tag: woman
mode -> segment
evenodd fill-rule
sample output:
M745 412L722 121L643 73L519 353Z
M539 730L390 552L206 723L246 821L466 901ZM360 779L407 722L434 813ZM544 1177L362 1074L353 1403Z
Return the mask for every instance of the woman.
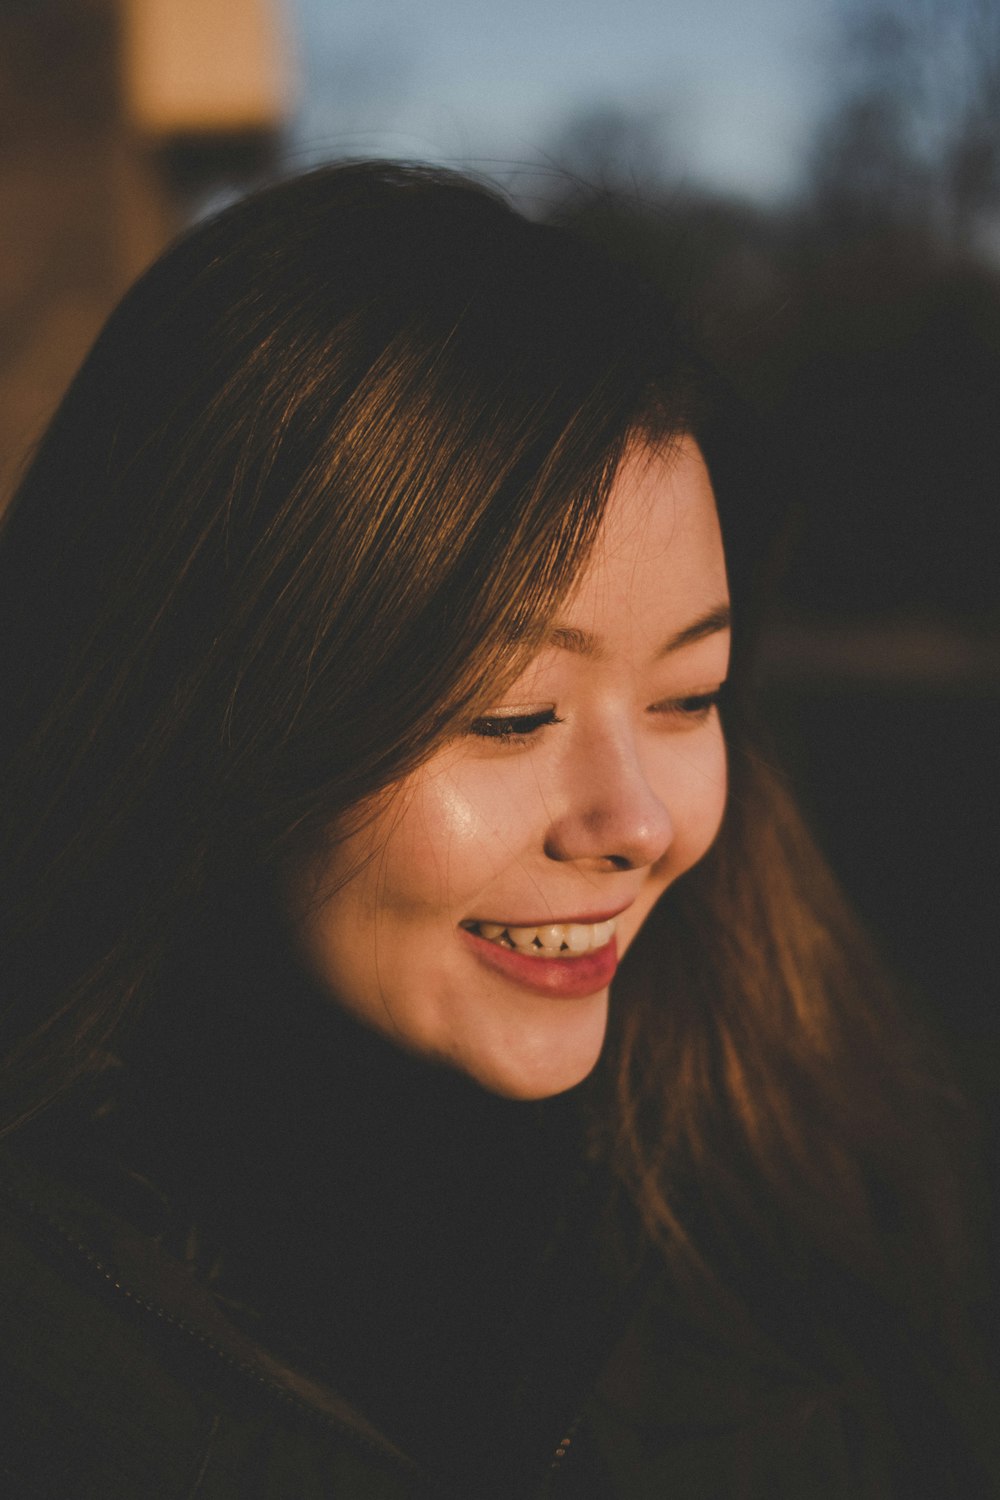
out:
M957 1110L921 1069L876 970L777 780L749 747L738 697L723 699L732 612L739 679L751 583L773 502L768 469L653 295L625 269L559 231L528 224L486 190L449 173L370 163L326 169L241 202L176 245L124 300L68 393L13 503L2 544L5 1094L3 1386L11 1435L0 1450L10 1494L92 1496L869 1496L988 1493L981 1382L966 1332L970 1291L948 1144Z

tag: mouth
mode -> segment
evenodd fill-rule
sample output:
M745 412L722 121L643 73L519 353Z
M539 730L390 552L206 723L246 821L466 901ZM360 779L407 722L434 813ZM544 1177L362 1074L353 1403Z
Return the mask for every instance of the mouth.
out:
M532 926L509 925L492 922L462 922L463 928L486 941L530 957L551 959L582 956L605 948L615 934L617 924L615 917L595 923L561 923Z
M460 924L480 962L522 985L550 997L581 998L595 994L609 985L617 966L616 921L612 918L595 923L561 923L527 926L481 921L467 921Z

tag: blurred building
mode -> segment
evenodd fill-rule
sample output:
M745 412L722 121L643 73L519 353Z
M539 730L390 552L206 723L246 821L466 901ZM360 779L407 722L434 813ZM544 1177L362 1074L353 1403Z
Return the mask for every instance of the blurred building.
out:
M236 182L256 174L268 161L288 107L289 83L276 0L0 0L0 503L6 499L20 466L112 305L215 184Z

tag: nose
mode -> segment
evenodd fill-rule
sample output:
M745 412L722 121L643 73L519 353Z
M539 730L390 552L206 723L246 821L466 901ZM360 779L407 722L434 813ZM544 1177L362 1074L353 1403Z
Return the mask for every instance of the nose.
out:
M545 839L546 856L562 862L575 862L595 870L637 869L654 864L667 852L675 834L667 805L650 780L633 740L626 737L583 746L564 765L565 782L557 813L550 820Z

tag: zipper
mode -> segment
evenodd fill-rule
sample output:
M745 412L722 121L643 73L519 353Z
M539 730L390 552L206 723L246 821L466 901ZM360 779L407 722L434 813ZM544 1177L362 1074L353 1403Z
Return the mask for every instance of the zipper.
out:
M137 1294L87 1245L70 1229L33 1201L23 1199L4 1184L4 1193L55 1233L67 1248L114 1291L127 1302L180 1333L216 1358L228 1370L265 1392L280 1405L297 1411L312 1423L348 1438L353 1444L419 1482L427 1493L450 1500L436 1485L420 1472L415 1462L396 1450L380 1444L342 1418L317 1408L250 1364L232 1355L195 1327L164 1308Z
M343 1436L361 1450L391 1464L396 1471L417 1482L427 1500L456 1500L455 1491L444 1488L421 1471L415 1462L399 1451L379 1443L343 1419L315 1407L250 1364L233 1356L194 1326L133 1291L99 1255L70 1229L32 1200L22 1198L7 1184L1 1184L5 1195L56 1234L66 1247L115 1293L129 1303L181 1334L217 1359L228 1371L267 1393L276 1403L299 1413L312 1424ZM582 1413L573 1420L553 1452L537 1495L537 1500L545 1500L558 1473L562 1467L582 1418Z
M567 1430L566 1434L560 1441L548 1466L547 1491L557 1482L559 1473L563 1470L564 1461L568 1455L574 1438L582 1420L582 1414L576 1417Z

